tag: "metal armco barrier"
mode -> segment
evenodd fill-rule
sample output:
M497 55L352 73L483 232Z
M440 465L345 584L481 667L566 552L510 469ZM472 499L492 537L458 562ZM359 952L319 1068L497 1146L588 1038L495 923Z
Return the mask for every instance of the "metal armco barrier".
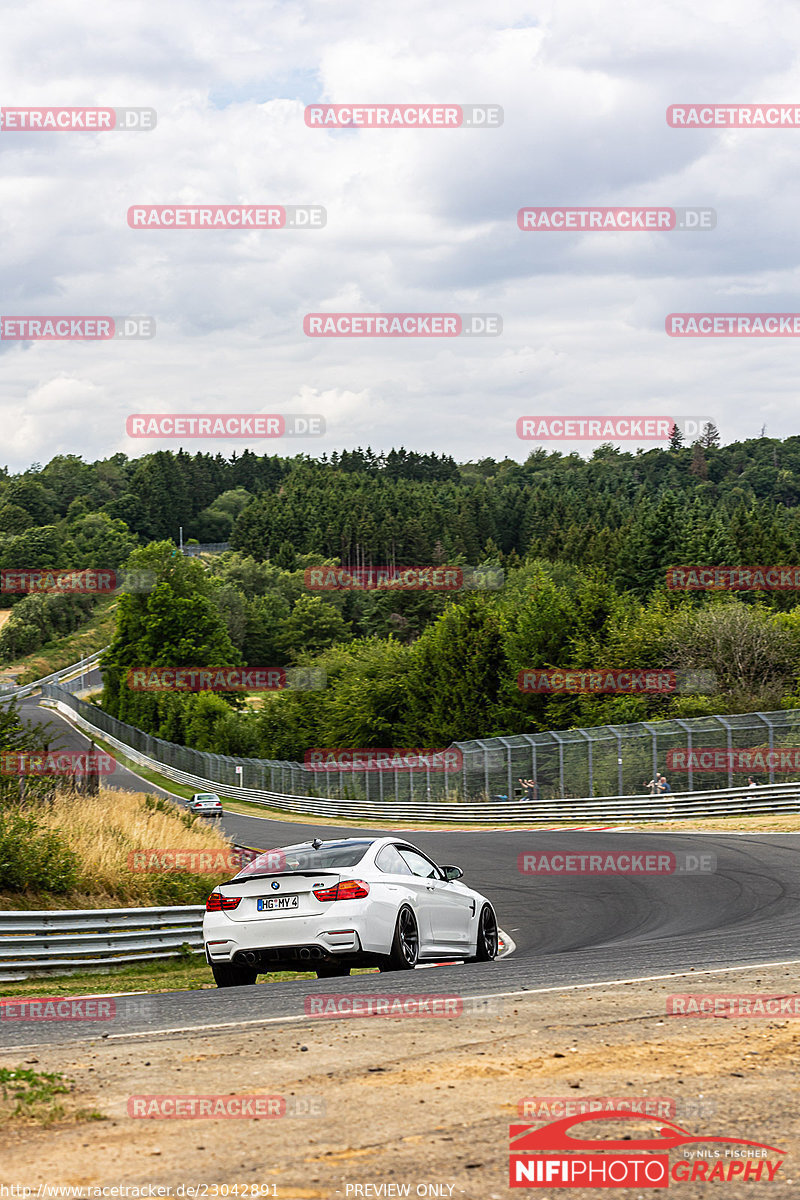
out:
M20 687L12 687L6 690L0 689L0 702L24 698L40 688L51 683L57 684L61 681L92 668L97 665L104 650L100 650L72 665L59 671Z
M536 801L422 802L411 801L374 803L362 800L300 796L230 785L192 774L145 754L117 738L87 718L92 709L58 687L48 686L43 693L55 702L56 709L85 732L100 738L132 761L196 791L212 791L227 798L244 800L280 811L327 817L366 819L382 823L414 821L460 823L551 824L555 821L604 821L673 820L684 818L789 813L800 812L800 782L748 788L715 789L653 796L634 795Z
M0 911L0 976L10 973L76 969L177 957L186 944L197 954L203 951L202 928L203 906L61 911Z

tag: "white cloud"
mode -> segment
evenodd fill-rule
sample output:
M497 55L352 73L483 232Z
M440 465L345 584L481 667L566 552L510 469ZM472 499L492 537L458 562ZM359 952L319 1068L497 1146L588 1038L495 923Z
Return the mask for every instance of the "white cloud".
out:
M153 133L0 134L0 264L4 315L146 313L158 322L153 342L0 344L0 461L15 471L64 451L90 458L179 444L128 442L124 421L129 412L323 412L329 425L325 439L280 444L290 454L363 444L446 451L460 458L525 456L530 447L515 438L515 417L528 413L704 413L716 419L725 439L797 431L797 341L679 341L666 337L662 322L669 311L793 311L797 304L798 248L794 190L800 130L682 131L666 126L666 105L683 101L800 101L799 13L792 5L712 1L700 10L682 0L613 6L466 0L433 6L412 0L401 8L352 3L130 3L88 11L78 0L11 5L0 54L5 104L155 106L159 125ZM502 104L506 123L496 130L311 130L303 122L304 103L419 100ZM712 205L719 223L711 234L520 233L516 212L524 205ZM301 331L304 313L319 311L501 312L505 330L500 338L439 340L309 339ZM327 228L319 231L136 231L125 224L130 204L199 203L318 203L328 210Z

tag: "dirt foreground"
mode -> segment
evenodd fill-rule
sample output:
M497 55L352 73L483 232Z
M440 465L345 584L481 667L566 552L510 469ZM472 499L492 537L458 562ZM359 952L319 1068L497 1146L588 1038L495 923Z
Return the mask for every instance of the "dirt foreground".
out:
M493 1000L485 1011L465 1000L463 1016L317 1019L208 1033L103 1040L82 1045L0 1053L0 1068L30 1064L38 1071L62 1071L76 1082L68 1105L105 1114L105 1121L62 1123L48 1127L12 1124L0 1129L0 1181L38 1189L40 1184L70 1186L166 1185L170 1196L270 1195L289 1200L410 1195L493 1200L522 1194L509 1188L509 1123L545 1124L566 1114L559 1102L619 1097L700 1135L719 1135L764 1143L787 1152L773 1182L733 1179L717 1190L709 1182L669 1181L682 1197L797 1196L800 1188L800 1113L798 1109L798 1018L691 1018L667 1015L667 995L679 993L784 995L798 991L795 966L677 977L667 981L555 991ZM136 1119L127 1115L130 1096L253 1096L284 1096L288 1114L276 1119ZM660 1121L584 1124L579 1136L651 1137ZM544 1189L540 1183L536 1195L581 1197L601 1195L599 1188ZM458 988L457 968L442 969L442 994ZM663 1190L636 1187L616 1193L631 1197L663 1195ZM671 1150L670 1163L697 1155L697 1146ZM684 1169L712 1170L712 1162L690 1162ZM700 1154L713 1155L713 1145L704 1142ZM519 1107L529 1097L527 1122ZM117 1195L160 1194L130 1190Z

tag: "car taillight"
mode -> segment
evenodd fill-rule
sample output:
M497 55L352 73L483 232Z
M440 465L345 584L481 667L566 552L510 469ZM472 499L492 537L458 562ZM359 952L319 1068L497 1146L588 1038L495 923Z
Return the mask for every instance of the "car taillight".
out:
M216 912L234 909L239 905L242 897L230 898L224 897L218 892L212 892L206 902L206 911L211 912Z
M366 897L369 893L369 885L363 881L357 880L350 880L340 882L329 888L312 890L315 896L319 901L327 901L348 900Z

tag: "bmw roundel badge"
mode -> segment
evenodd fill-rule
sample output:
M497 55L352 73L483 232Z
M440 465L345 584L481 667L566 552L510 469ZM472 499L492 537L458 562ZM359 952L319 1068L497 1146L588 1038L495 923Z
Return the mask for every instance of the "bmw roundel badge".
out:
M277 890L278 890L280 885L278 881L273 881L271 884L272 889Z

